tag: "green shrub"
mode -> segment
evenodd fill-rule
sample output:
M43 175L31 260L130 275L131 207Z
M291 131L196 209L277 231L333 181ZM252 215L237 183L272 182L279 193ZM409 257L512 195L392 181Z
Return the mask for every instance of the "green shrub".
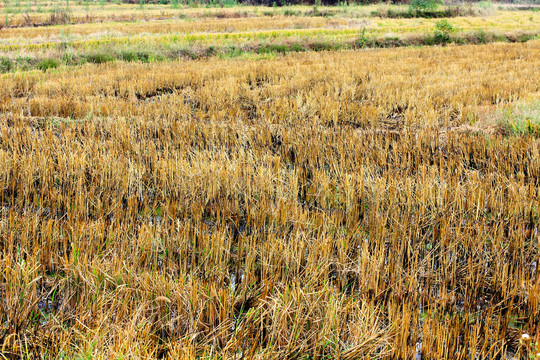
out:
M48 58L41 61L37 64L37 69L41 70L44 72L49 69L57 68L62 63L57 59L52 58Z
M442 20L437 21L435 25L434 38L437 43L445 44L446 43L450 42L450 35L456 31L453 25L446 19L442 19Z
M367 47L372 40L366 35L366 29L364 28L362 28L362 30L359 35L359 36L355 41L355 46L359 48L363 48Z

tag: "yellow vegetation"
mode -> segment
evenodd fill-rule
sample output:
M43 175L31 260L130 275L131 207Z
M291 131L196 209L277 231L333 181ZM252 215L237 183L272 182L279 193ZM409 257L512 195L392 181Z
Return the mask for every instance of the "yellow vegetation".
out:
M53 358L255 358L413 358L419 341L425 359L462 359L526 351L516 343L521 331L537 335L540 312L538 253L540 150L537 138L511 136L474 127L486 110L497 110L523 98L539 99L540 41L511 44L292 54L269 60L218 60L152 63L117 63L2 75L0 83L0 354Z

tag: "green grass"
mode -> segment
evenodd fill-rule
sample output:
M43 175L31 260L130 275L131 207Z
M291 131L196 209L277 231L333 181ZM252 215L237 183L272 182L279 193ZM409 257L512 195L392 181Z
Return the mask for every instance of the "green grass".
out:
M1 57L0 60L0 73L5 73L11 71L13 66L11 59L10 59L6 57Z
M95 52L83 56L88 62L97 64L109 62L116 60L114 55L104 52Z
M37 64L36 68L45 72L49 69L57 68L61 65L61 61L59 59L51 58L47 58L42 60Z
M516 105L514 108L506 110L503 115L502 125L510 134L519 135L527 135L540 136L540 100L529 103Z

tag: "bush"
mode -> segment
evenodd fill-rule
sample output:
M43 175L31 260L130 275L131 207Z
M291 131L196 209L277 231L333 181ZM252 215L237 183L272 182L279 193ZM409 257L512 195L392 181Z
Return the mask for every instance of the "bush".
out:
M49 69L56 68L61 64L59 60L57 59L52 58L48 58L39 62L37 66L37 69L41 70L44 72Z
M372 43L372 39L369 39L367 35L366 36L366 31L364 27L359 35L359 36L355 41L355 46L359 48L363 48L367 47L369 43Z
M442 43L442 44L450 42L450 34L456 31L455 30L455 29L451 23L449 23L447 19L443 19L438 21L435 25L435 29L434 36L436 42L438 43Z

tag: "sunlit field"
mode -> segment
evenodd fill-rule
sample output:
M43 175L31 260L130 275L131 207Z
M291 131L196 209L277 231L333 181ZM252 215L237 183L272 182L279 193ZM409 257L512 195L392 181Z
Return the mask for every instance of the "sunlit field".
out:
M491 4L467 5L444 18L409 17L407 5L269 6L72 2L9 2L0 7L0 249L0 359L537 359L540 322L539 226L540 218L540 12L533 8ZM57 23L50 20L54 13L67 16Z
M331 51L395 47L443 45L447 43L462 44L482 44L496 42L523 42L540 38L540 10L515 7L467 5L445 7L432 18L410 16L406 6L376 5L343 5L331 7L287 6L282 7L228 6L163 5L145 4L134 5L88 2L16 2L8 0L0 10L0 23L4 27L0 32L0 72L43 70L63 65L76 66L86 63L101 63L119 61L141 61L145 62L191 60L211 57L230 58L270 58L290 52ZM436 31L441 22L447 21L443 36ZM438 17L452 15L445 20Z

